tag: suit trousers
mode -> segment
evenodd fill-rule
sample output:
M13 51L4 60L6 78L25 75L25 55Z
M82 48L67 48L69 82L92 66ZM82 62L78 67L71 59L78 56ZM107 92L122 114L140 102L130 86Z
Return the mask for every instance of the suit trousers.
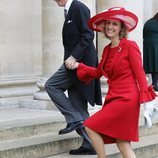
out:
M70 77L66 69L64 64L62 64L60 68L46 81L45 85L45 89L50 97L51 99L59 110L64 116L66 120L67 123L70 123L79 121L83 121L87 118L89 117L88 108L88 104L85 98L82 94L76 87ZM82 145L84 147L90 149L92 148L91 144L85 139L84 138ZM65 93L66 89L67 91L67 96Z

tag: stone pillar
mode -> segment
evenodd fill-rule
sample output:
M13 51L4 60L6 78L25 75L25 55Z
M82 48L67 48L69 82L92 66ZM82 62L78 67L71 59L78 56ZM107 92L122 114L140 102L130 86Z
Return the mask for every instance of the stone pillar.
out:
M37 87L40 89L33 95L34 100L30 100L24 101L21 104L22 106L27 107L32 103L32 107L29 108L48 109L56 109L56 108L44 88L44 85L48 78L55 73L60 66L63 62L63 57L64 53L62 41L62 28L64 21L64 9L63 7L59 7L55 1L51 0L42 0L42 50L42 68L43 66L42 72L43 72L42 76L38 82L37 83Z
M95 15L96 13L96 0L79 0L86 5L90 10L91 12L91 16Z
M44 89L44 84L47 79L55 72L62 63L63 57L64 52L62 42L62 28L64 21L64 14L63 7L58 7L56 3L57 2L55 2L51 0L43 0L42 3L43 10L42 13L42 19L43 19L42 23L43 29L42 28L43 36L43 76L37 84L38 88L40 88L40 91L39 91L34 94L34 98L40 100L50 100L49 96L47 94ZM86 4L92 11L93 15L95 11L95 0L82 0L82 2Z
M153 10L153 1L145 0L144 3L144 23L153 16L153 12L152 14Z
M43 65L42 63L43 69L43 75L41 79L37 82L37 86L40 90L34 94L34 99L44 101L43 103L50 104L48 105L52 104L52 102L50 98L44 89L44 85L46 81L53 73L57 71L58 67L59 68L63 61L63 56L64 52L62 42L62 28L64 21L64 14L63 7L58 7L58 6L55 1L51 0L42 0L42 53ZM49 102L44 102L46 101L51 101Z
M152 3L153 1L152 5L153 3L153 12L152 12L154 16L158 11L158 0L153 0Z
M41 38L41 2L38 0L7 0L3 1L0 1L0 88L0 106L7 106L11 105L18 106L19 102L19 98L23 98L27 97L32 98L33 93L38 90L35 84L37 80L42 74L42 65L41 67L42 59L42 47L41 42L42 44Z

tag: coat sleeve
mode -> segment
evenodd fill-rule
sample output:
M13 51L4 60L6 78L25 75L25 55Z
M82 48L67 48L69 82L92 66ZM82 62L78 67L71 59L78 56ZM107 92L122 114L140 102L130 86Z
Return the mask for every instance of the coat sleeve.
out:
M129 56L129 60L132 70L137 81L140 92L140 103L142 103L153 100L154 99L156 95L154 91L152 86L148 86L148 85L145 73L143 67L142 63L141 54L139 49L136 43L134 42L130 42L129 45L128 50Z
M91 82L94 78L100 78L102 75L100 67L101 67L100 64L99 64L97 68L95 67L88 66L82 63L80 63L77 70L77 76L79 79L80 80L86 83L87 84Z

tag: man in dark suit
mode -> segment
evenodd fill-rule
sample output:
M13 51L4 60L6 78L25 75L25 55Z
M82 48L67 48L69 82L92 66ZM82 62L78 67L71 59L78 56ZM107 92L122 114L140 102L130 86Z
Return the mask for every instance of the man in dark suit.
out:
M62 33L64 50L64 62L58 70L46 81L45 88L48 94L57 107L65 117L67 124L66 128L59 131L59 134L65 134L76 130L78 134L82 135L83 139L83 142L80 148L76 150L70 150L70 154L76 155L83 154L96 154L91 144L88 140L84 132L83 121L89 117L88 108L88 101L93 107L95 103L101 105L101 97L100 80L94 80L88 84L84 84L83 82L79 81L77 77L76 70L71 69L76 60L77 61L84 63L90 66L97 66L98 63L97 56L93 42L94 36L93 31L88 28L87 23L90 17L90 12L87 6L79 1L75 0L55 0L60 7L64 7L65 13L65 20ZM68 97L64 93L67 89Z

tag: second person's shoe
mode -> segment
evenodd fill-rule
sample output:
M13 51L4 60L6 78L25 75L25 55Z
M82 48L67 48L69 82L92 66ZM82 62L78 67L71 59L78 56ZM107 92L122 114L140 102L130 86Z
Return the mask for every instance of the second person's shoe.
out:
M81 146L79 149L74 150L70 150L69 153L71 155L96 155L96 151L93 149L87 149Z

